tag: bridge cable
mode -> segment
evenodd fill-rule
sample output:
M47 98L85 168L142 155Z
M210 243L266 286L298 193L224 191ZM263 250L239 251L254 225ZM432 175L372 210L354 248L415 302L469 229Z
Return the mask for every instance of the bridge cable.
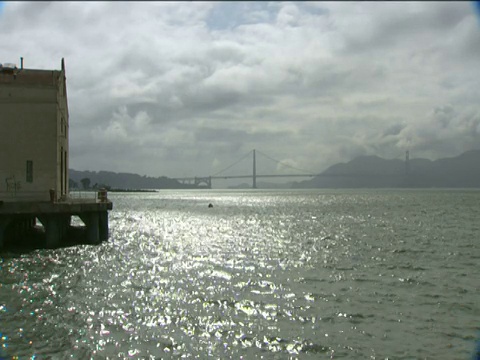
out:
M318 174L315 174L310 171L292 166L275 159L270 157L264 153L258 150L255 151L259 153L268 159L287 167L292 168L292 169L304 172L304 173L308 173L310 175L315 176Z
M243 160L252 153L252 150L236 162L227 167L216 173L210 176L213 177L214 177L223 172L226 171L236 165Z

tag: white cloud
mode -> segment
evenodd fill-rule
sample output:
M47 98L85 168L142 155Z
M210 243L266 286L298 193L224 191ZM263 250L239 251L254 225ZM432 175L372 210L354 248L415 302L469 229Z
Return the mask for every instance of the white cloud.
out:
M152 175L181 176L203 174L228 166L253 148L302 168L321 171L333 163L364 154L395 157L410 148L412 157L449 157L479 146L479 126L480 70L477 65L480 48L480 28L470 3L418 2L305 2L268 3L260 2L119 2L6 2L0 16L1 62L11 62L23 55L26 67L59 69L61 57L66 58L71 130L71 167L81 169L131 171Z

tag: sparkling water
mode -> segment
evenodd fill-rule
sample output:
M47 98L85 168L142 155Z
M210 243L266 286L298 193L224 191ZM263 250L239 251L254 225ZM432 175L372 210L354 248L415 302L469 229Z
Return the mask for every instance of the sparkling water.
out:
M234 190L182 191L151 193L109 193L115 209L110 212L110 240L98 246L84 245L52 250L37 250L22 254L3 253L0 258L0 357L100 359L136 358L303 359L471 359L480 327L480 257L479 242L480 190Z

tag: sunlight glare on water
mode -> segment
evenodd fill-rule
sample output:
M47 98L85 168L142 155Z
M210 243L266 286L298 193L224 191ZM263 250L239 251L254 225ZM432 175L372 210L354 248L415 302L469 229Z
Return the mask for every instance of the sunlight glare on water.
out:
M453 359L468 358L473 351L480 311L477 299L479 284L477 237L480 193L475 191L317 191L167 191L151 194L110 194L115 208L110 214L110 241L99 246L81 246L52 250L40 250L25 254L5 254L1 261L0 313L1 333L0 356L51 356L143 358L151 356L158 358L180 357L253 358L420 358Z

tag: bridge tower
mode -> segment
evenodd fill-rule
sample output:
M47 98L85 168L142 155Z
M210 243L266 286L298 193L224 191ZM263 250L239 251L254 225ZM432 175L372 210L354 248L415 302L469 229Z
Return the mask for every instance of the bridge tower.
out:
M257 188L256 181L256 157L255 148L253 151L253 175L252 188L255 189Z

